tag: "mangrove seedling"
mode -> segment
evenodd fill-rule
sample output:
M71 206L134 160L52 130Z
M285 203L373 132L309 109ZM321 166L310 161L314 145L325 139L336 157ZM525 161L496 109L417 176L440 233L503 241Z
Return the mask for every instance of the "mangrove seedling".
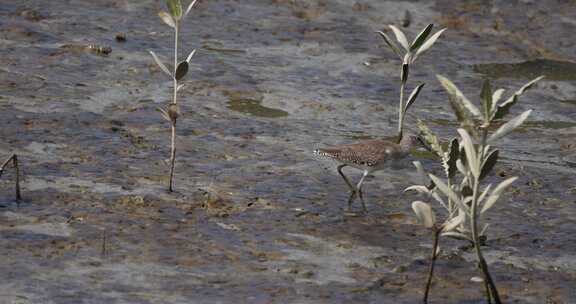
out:
M19 165L18 158L16 154L14 154L11 156L1 165L0 170L0 178L1 178L4 171L7 166L8 166L11 162L15 170L15 197L17 202L21 201L22 197L21 198L20 181L20 170Z
M414 102L424 85L424 83L418 85L411 93L407 100L405 100L405 90L411 65L424 53L431 48L440 36L446 29L442 29L430 36L433 28L433 24L429 24L421 31L410 44L404 33L397 27L393 25L388 25L394 34L397 41L400 45L404 52L396 45L384 31L377 32L383 39L387 45L400 59L402 63L400 74L401 85L400 86L400 95L398 111L398 143L402 138L405 115L410 107Z
M414 136L407 136L403 139L403 118L408 109L416 100L424 84L420 84L414 89L406 102L404 100L404 90L408 79L409 67L421 53L430 48L442 32L441 30L426 41L434 25L430 24L420 33L413 43L409 45L404 34L396 26L389 25L396 35L398 42L405 48L406 52L403 57L399 49L393 41L382 31L377 32L384 40L391 50L403 60L401 71L401 81L398 129L397 141L391 140L369 140L348 144L316 149L313 154L333 159L338 162L337 171L344 180L350 191L348 202L348 211L352 212L352 205L357 196L361 200L363 211L367 211L363 196L362 187L366 177L372 172L382 169L393 161L399 160L408 155L411 149L416 142ZM363 170L363 174L357 184L352 184L341 169L348 166Z
M177 120L180 115L180 109L178 103L178 92L182 89L183 85L181 81L187 73L189 68L190 62L196 50L191 51L186 59L179 62L178 55L179 32L183 20L190 12L197 0L193 0L184 11L180 0L166 0L168 12L162 11L158 13L159 17L169 26L174 29L174 58L173 71L170 71L166 66L153 51L149 51L155 62L165 74L171 78L173 83L173 95L171 103L165 108L158 108L161 114L171 125L171 140L170 161L169 184L169 190L171 193L174 189L173 181L174 176L176 153L176 128Z
M445 179L426 173L419 162L414 163L420 175L424 177L425 184L411 186L404 191L414 190L435 199L446 211L446 220L441 224L437 224L435 213L430 205L421 201L416 201L412 205L418 219L426 227L432 229L433 245L428 276L424 294L423 302L427 303L438 249L439 237L446 236L468 241L473 245L477 259L477 263L482 275L488 303L500 304L501 300L495 283L490 273L481 248L482 241L485 237L489 223L483 223L482 216L493 207L503 193L518 177L510 177L501 182L494 188L492 184L482 185L482 181L491 172L498 160L499 150L493 147L499 140L522 125L533 110L528 110L499 126L493 133L489 132L496 121L500 120L506 116L522 94L543 77L539 77L529 82L504 101L500 102L504 89L492 91L489 81L485 81L481 90L481 108L476 107L449 79L438 75L439 81L448 93L449 101L461 127L457 131L460 139L453 139L447 147L441 145L436 135L419 120L418 126L428 144L441 160L444 169Z

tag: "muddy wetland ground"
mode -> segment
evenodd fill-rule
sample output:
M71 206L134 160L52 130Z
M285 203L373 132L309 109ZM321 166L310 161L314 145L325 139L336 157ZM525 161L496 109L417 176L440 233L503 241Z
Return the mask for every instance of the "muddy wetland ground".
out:
M491 224L484 250L504 303L576 303L576 39L576 2L570 0L520 1L240 0L200 0L185 22L181 35L183 50L198 49L181 96L182 117L179 121L175 194L166 192L169 125L155 109L171 99L170 83L146 52L151 49L169 62L173 36L156 14L165 2L149 0L27 0L19 1L1 0L0 5L0 159L18 153L24 175L22 186L24 201L15 204L11 168L0 179L0 303L421 303L431 245L430 232L418 225L409 204L420 196L401 192L416 180L414 167L377 172L365 186L369 215L353 217L344 214L348 193L333 164L311 155L314 148L389 134L395 130L398 89L398 61L374 32L389 24L402 25L406 10L411 18L405 30L411 38L427 23L449 28L431 51L416 64L411 81L428 83L411 112L446 140L457 134L454 116L435 74L448 76L476 102L483 78L490 77L494 86L513 90L542 73L548 77L523 96L513 113L535 109L526 125L500 143L502 158L489 180L495 183L510 175L520 177L487 217ZM471 247L451 239L442 245L430 303L485 303ZM422 163L431 172L442 172L437 160L426 158ZM110 47L108 53L88 45Z

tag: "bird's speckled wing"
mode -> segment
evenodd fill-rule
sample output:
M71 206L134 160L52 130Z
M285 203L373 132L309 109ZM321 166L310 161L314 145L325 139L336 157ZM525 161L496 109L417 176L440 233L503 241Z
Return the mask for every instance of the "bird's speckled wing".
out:
M394 159L398 157L400 151L399 147L396 143L386 140L375 139L377 140L368 140L352 144L335 146L333 147L317 149L314 153L318 155L331 158L346 164L373 167L380 165L390 159Z

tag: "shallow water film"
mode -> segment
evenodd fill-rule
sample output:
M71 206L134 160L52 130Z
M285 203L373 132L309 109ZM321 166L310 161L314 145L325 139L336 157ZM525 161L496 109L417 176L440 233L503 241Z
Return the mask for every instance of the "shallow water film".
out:
M475 103L484 78L510 94L536 75L546 75L512 110L515 115L529 109L534 110L526 124L499 144L501 160L488 180L495 183L512 175L520 177L485 217L491 224L483 250L504 303L576 303L576 95L575 0L516 1L246 0L199 0L181 27L181 56L196 47L184 88L180 92L181 115L178 122L175 193L166 192L170 126L156 110L171 100L171 82L154 63L147 50L153 50L165 63L172 60L173 34L156 13L166 6L158 0L3 0L0 4L0 163L15 152L21 161L23 202L14 202L14 172L9 165L0 179L0 303L421 303L432 243L429 231L418 224L409 204L420 196L401 192L418 181L410 161L401 169L377 171L365 184L368 215L352 216L346 212L347 188L332 163L316 158L312 152L315 148L394 134L396 127L399 79L398 60L374 32L395 23L412 38L428 23L449 29L413 69L410 85L427 82L407 120L407 128L414 128L414 117L420 118L446 141L456 135L457 122L435 74L447 75ZM450 239L441 244L430 303L485 303L473 250L465 243ZM425 156L420 159L429 172L443 173L439 161ZM355 181L362 172L346 168Z

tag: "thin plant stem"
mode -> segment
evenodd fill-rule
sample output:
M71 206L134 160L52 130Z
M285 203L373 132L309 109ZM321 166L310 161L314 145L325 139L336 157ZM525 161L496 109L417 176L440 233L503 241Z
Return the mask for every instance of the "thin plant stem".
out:
M484 283L486 298L487 296L487 304L492 304L492 298L489 284L485 283ZM485 277L484 275L483 277Z
M449 197L448 196L448 201L449 217L447 218L453 218L454 216L454 214L457 210L457 208L453 208L453 203L451 198ZM451 190L452 186L452 180L448 175L447 181L447 185Z
M438 229L435 225L433 228L433 239L434 237L432 251L430 259L430 263L427 281L426 285L423 299L423 303L427 304L428 302L428 297L431 287L435 264L437 257L438 246L441 229Z
M16 201L20 201L22 200L20 186L20 170L19 165L18 158L16 154L14 154L12 158L13 160L13 164L16 172L15 183Z
M403 134L403 130L404 112L404 94L406 82L405 81L401 81L400 94L399 110L398 129L398 142L400 142L402 138Z
M178 49L179 29L179 22L176 22L175 28L175 32L174 53L174 65L173 70L174 68L173 77L173 104L177 104L177 91L178 81L176 78L176 74L178 63Z
M478 209L479 187L480 180L474 176L473 193L473 197L471 209L471 228L472 236L479 267L483 275L484 282L487 290L489 291L487 296L490 304L493 299L495 304L502 304L497 290L489 272L488 267L481 250L478 229ZM481 140L479 155L479 160L482 160L484 156L484 149L486 145L487 131L488 130L484 129Z
M175 167L176 149L176 143L175 139L176 133L176 119L172 119L171 124L171 145L170 162L169 185L169 193L174 191L173 183L174 171ZM176 22L175 30L174 53L174 61L173 84L173 99L172 104L177 106L177 95L178 81L176 78L176 74L178 63L178 50L179 28L179 22Z
M174 172L175 166L176 150L175 141L176 125L176 121L173 121L171 127L171 147L170 168L169 187L169 191L172 192L174 191L173 182Z
M107 241L107 230L104 230L102 236L101 256L103 258L105 258L106 257L107 249L106 245Z

